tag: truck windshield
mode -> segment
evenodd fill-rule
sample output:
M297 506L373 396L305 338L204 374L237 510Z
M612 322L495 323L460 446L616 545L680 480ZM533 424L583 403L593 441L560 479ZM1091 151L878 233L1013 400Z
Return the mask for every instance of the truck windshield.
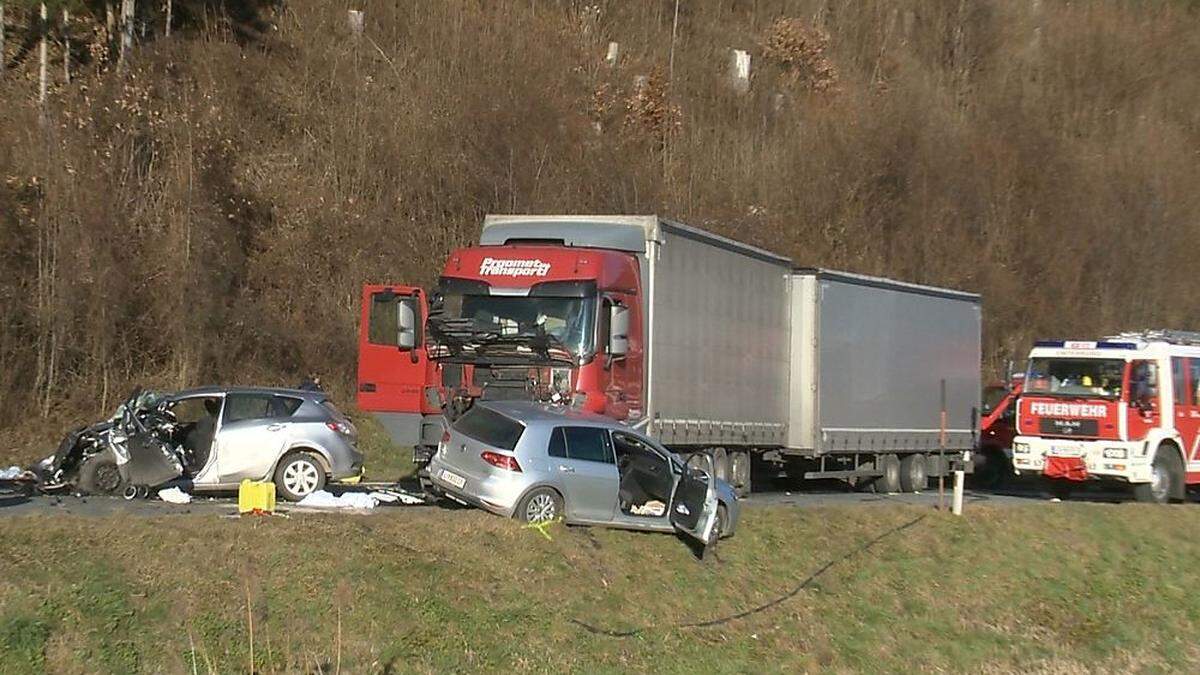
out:
M1118 359L1059 358L1037 358L1031 360L1025 387L1025 394L1046 394L1051 395L1120 398L1125 361Z
M532 335L543 333L553 338L576 357L591 355L593 349L597 301L595 297L501 296L463 295L451 294L444 298L444 310L447 318L470 319L478 331L494 331L503 336Z

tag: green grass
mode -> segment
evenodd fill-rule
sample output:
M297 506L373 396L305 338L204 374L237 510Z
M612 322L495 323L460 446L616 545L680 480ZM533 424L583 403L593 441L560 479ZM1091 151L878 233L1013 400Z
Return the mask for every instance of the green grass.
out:
M251 660L247 598L254 624L254 663L259 672L311 671L386 672L467 670L736 672L837 670L841 671L1192 670L1200 657L1189 636L1200 626L1200 598L1194 593L1200 534L1195 508L1066 504L974 509L961 519L914 508L868 507L808 510L780 507L748 509L738 536L723 543L716 560L698 562L682 542L670 536L557 526L550 541L516 523L469 510L410 510L362 517L298 514L285 518L231 520L200 514L128 519L33 516L0 520L0 672L191 672L245 672ZM768 609L707 628L682 628L678 625L733 614L791 593L810 573L879 535L924 514L921 521L836 564L806 588ZM575 620L609 632L637 631L626 638L591 633Z

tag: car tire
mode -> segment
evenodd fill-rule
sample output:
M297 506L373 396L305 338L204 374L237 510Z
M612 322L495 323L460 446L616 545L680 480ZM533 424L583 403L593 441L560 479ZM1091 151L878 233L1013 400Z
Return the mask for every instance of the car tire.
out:
M274 476L274 481L279 495L285 500L293 502L299 501L316 491L323 489L326 483L326 475L321 461L312 452L298 452L286 456L277 466Z
M900 461L900 482L901 490L907 493L923 491L928 487L927 457L923 454L914 453L904 456Z
M110 452L106 451L89 457L80 467L76 484L78 491L84 494L95 495L122 495L126 486L124 479L114 458Z
M1184 491L1183 485L1184 475L1177 451L1169 445L1163 445L1157 450L1152 464L1152 482L1133 485L1133 492L1135 499L1140 502L1165 504L1180 498Z
M518 505L515 515L518 520L525 523L537 523L555 520L564 517L564 503L561 495L553 489L545 487L540 487L532 490L523 497Z
M899 457L894 454L887 454L878 457L878 467L883 473L874 480L873 485L875 493L895 493L901 491L901 463Z

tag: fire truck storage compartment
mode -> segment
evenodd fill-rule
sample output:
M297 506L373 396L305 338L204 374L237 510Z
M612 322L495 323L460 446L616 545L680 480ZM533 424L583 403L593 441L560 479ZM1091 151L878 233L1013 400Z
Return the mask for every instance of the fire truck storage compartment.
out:
M656 240L649 243L650 257L646 276L649 301L649 359L648 372L650 432L664 444L679 446L782 446L786 434L789 333L788 304L790 261L765 251L675 223L660 220Z
M946 449L965 450L972 448L981 392L980 360L981 312L979 295L833 271L800 269L791 276L791 374L787 448L809 454L863 453L868 454L938 450L940 442L943 383L946 412Z

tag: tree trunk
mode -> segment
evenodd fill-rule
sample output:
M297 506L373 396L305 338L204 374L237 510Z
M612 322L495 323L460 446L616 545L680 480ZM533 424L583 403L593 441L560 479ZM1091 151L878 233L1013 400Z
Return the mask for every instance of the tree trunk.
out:
M0 1L0 78L4 77L5 65L5 24L4 3Z
M134 36L135 0L122 0L121 17L121 40L119 56L119 63L124 64L132 47Z
M64 81L69 84L71 80L70 67L70 40L69 35L70 17L69 10L63 8L62 40Z
M39 44L39 90L38 99L40 104L44 105L47 94L48 66L48 47L47 43L48 23L48 12L46 4L43 1L40 5L40 20L38 24L39 35L40 39Z

